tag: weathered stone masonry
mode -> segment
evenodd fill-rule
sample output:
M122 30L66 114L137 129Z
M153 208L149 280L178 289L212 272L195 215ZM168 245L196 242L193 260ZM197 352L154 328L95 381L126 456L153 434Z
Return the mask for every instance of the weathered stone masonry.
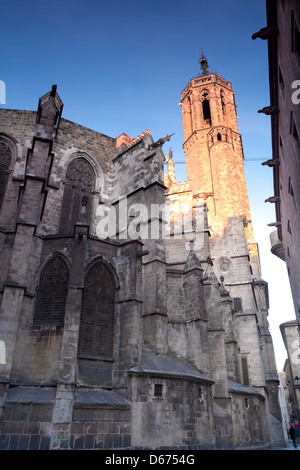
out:
M280 421L269 420L268 384L274 371L263 368L265 359L261 349L262 338L269 339L265 313L265 283L251 278L248 247L255 242L247 237L243 216L229 213L231 222L222 226L223 233L211 236L212 187L207 186L201 196L195 188L201 173L200 168L185 186L175 184L174 174L164 181L164 155L160 146L155 146L149 129L134 140L125 134L114 139L66 120L62 116L63 102L54 88L40 99L37 112L0 109L0 161L7 162L0 170L4 172L5 189L0 212L1 287L0 340L5 342L6 360L0 367L0 449L198 449L265 448L280 440ZM200 248L181 238L163 236L164 220L159 212L152 212L153 205L160 207L169 199L176 199L177 193L189 204L201 205L203 217L201 227L203 242ZM147 226L155 227L156 238L140 228L139 236L130 237L131 222L136 215L137 204L143 204L148 214ZM101 210L107 208L116 214L116 230L113 236L104 237L97 231ZM240 160L240 141L237 128L228 131L234 110L232 105L219 133L233 139L230 158L234 163L235 149ZM202 110L191 93L193 133L203 135L212 128L206 123L200 133ZM220 200L214 206L224 214L231 208ZM224 179L216 165L214 187ZM211 105L211 119L221 111ZM271 400L270 410L276 416L276 402ZM220 147L214 158L222 160L223 151ZM275 421L279 431L276 436L270 423ZM224 89L228 101L231 92L227 84ZM253 289L257 294L255 307L253 299ZM215 230L222 220L216 217ZM187 165L194 158L187 154ZM227 273L224 280L220 279L220 273Z

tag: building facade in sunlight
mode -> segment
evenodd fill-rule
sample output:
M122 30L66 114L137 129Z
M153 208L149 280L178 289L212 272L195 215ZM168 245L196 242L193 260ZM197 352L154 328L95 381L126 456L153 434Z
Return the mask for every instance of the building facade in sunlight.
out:
M5 349L0 366L1 402L1 449L221 449L266 448L284 443L277 391L279 383L268 324L268 291L266 282L261 279L258 249L253 236L243 164L242 142L237 126L234 97L230 83L208 69L206 58L202 57L200 75L190 80L181 97L187 182L177 183L171 150L168 161L168 173L164 175L164 154L161 148L171 136L154 141L149 129L134 139L125 134L112 138L62 118L63 105L55 86L40 99L37 112L0 109L1 209L0 217L1 283L0 339Z

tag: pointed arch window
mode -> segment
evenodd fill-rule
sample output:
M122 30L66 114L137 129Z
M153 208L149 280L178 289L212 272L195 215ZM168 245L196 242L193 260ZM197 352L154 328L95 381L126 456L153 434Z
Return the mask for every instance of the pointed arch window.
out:
M84 222L88 224L89 223L91 204L91 193L94 188L95 174L91 165L83 158L77 158L70 163L67 169L65 186L62 205L60 223L60 233L73 233L74 225L78 223L82 206L83 204L85 207L85 218Z
M8 180L9 174L9 170L11 165L12 157L12 149L4 139L0 138L0 206L1 208L4 197Z
M223 114L225 114L225 104L224 95L222 91L222 89L220 93L221 102L221 106Z
M42 270L36 292L36 299L32 327L50 326L63 326L64 323L65 309L69 277L69 270L64 260L58 255L54 255L47 263Z
M202 104L203 115L203 119L210 125L211 125L211 118L210 105L207 92L206 92L202 94L203 99Z
M112 271L106 263L101 260L94 264L88 271L84 280L79 336L78 355L80 357L99 359L113 359L114 347L115 313L116 289L115 278Z
M224 94L222 89L221 91L220 93L221 105L221 106L224 122L227 127L227 116L225 100ZM225 140L227 140L226 138Z

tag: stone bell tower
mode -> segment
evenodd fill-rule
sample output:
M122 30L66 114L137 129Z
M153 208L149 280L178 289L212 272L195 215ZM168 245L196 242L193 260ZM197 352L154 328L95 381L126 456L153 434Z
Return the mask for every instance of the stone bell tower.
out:
M193 206L200 205L206 206L210 252L214 272L218 280L222 280L233 301L233 313L237 324L244 385L249 385L263 393L267 391L271 413L279 419L280 413L276 392L278 381L272 341L267 318L269 305L267 284L261 277L261 273L258 247L254 238L244 167L244 159L242 141L238 128L235 99L235 93L232 89L231 83L221 77L218 73L210 71L206 57L202 54L199 61L202 72L191 79L181 94L180 106L182 110L184 147L186 161L187 181L190 185ZM197 253L200 260L202 253Z
M208 219L212 237L217 235L222 236L230 217L242 217L244 221L247 241L253 243L253 236L250 211L243 164L244 160L242 142L238 129L234 93L230 82L222 78L216 72L210 72L206 57L202 54L200 59L201 73L190 81L182 93L180 105L182 110L184 142L183 146L186 157L187 178L192 184L193 197L197 199L205 199L208 210Z

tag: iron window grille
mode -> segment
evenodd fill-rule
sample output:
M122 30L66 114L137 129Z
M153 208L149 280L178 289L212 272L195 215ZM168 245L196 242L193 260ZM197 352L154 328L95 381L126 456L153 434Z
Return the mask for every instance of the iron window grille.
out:
M83 293L79 334L78 356L83 358L112 360L114 355L115 312L116 290L115 277L105 262L99 261L94 264L89 270L85 276Z
M163 385L161 384L154 384L154 396L158 397L162 397L163 395Z
M64 322L66 300L67 294L69 275L67 265L61 257L57 255L50 259L41 272L39 283L36 293L36 299L32 327L50 326L63 326Z

